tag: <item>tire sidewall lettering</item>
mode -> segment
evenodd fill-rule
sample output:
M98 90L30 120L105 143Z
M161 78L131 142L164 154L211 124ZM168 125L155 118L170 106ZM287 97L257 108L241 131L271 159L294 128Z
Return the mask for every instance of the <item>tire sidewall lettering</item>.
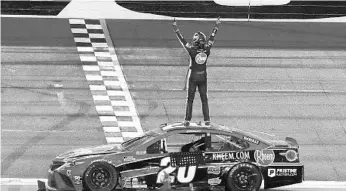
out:
M244 168L248 169L253 172L259 171L258 172L260 177L259 179L261 180L259 184L260 186L262 179L262 177L260 171L254 165L247 163L240 163L236 165L235 165L229 172L226 177L226 181L227 187L231 187L233 178L235 174L239 169ZM251 188L251 190L257 190L256 185L252 185ZM258 184L258 182L255 183Z
M87 169L82 177L86 182L86 186L89 187L89 189L95 189L88 186L91 186L89 182L91 178L92 171L96 168L98 167L102 167L106 169L110 174L111 181L108 185L107 188L103 188L104 190L105 191L109 190L109 191L116 187L118 183L118 178L117 172L113 165L108 163L107 161L96 161L98 162L93 162ZM114 179L114 183L113 181ZM99 190L98 188L97 190Z

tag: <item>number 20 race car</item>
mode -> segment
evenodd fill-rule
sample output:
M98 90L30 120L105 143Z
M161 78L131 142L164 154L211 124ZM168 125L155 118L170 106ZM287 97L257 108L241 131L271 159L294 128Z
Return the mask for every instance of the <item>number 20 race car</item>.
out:
M79 149L67 152L56 157L50 167L47 182L38 182L39 190L44 191L70 190L107 191L119 189L159 189L164 185L168 185L172 189L188 187L192 188L215 189L220 188L231 191L259 190L263 180L264 188L270 188L303 182L304 176L304 167L299 160L298 150L299 146L293 138L287 137L285 141L266 139L259 135L238 129L215 124L207 126L200 123L192 123L187 128L181 123L165 124L156 129L147 132L143 135L126 141L120 145L106 145Z

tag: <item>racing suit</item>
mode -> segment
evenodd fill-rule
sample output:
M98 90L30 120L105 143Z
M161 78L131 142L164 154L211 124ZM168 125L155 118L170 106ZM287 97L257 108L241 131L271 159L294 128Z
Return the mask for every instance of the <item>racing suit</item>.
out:
M216 24L215 25L209 38L205 44L197 45L192 46L187 42L179 31L179 29L175 30L175 32L180 42L185 49L188 53L190 57L189 60L190 62L188 74L187 99L185 121L190 121L192 117L192 112L193 102L197 86L199 92L202 104L202 109L205 122L210 122L209 110L207 92L207 72L206 68L207 60L210 54L210 50L214 42L215 35L218 29Z

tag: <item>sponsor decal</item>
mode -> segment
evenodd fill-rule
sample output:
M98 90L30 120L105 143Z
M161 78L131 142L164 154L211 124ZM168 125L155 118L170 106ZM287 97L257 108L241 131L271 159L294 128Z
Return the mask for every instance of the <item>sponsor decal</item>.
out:
M268 171L268 177L275 177L275 169L273 169L269 168Z
M133 188L147 188L147 185L142 184L138 184L140 185L133 186Z
M245 160L250 159L250 155L249 152L234 152L230 153L213 153L212 158L212 160L220 161L221 159L221 161L230 160Z
M255 139L250 137L245 136L243 137L245 141L248 141L256 144L259 145L259 141Z
M212 166L207 168L207 172L208 174L212 174L219 175L221 171L221 168L220 167Z
M268 171L268 177L283 176L297 176L297 169L290 169L292 168L288 169L279 168L277 169L269 168Z
M175 173L177 181L181 183L191 183L194 178L197 170L197 166L191 166L185 167L187 166L178 167L174 167L170 166L171 161L170 158L171 157L166 157L162 159L161 158L160 166L166 168L164 168L158 172L157 177L156 183L163 183L171 180L173 182L175 177L172 177L169 175ZM177 173L176 171L177 169Z
M259 165L266 166L271 165L273 162L275 158L275 155L273 151L271 150L256 150L254 153L254 157L256 161Z
M207 54L203 52L201 52L197 54L195 58L196 63L199 64L204 64L206 62L207 58Z
M298 159L298 153L296 151L292 150L289 150L287 151L279 154L286 157L287 161L292 162Z
M136 151L136 155L144 155L148 153L145 151Z
M71 176L71 170L67 170L66 173L67 176Z
M124 182L123 187L127 188L131 188L132 187L131 183L131 179L125 179Z
M140 179L136 178L132 178L132 188L147 188L146 182L144 181L142 182L138 180Z
M124 162L127 162L137 160L132 156L125 156L124 158Z
M211 178L213 179L208 179L208 184L213 185L219 185L220 184L222 180L219 178Z
M132 186L134 187L139 185L139 183L138 178L132 178Z
M82 180L81 176L74 176L73 181L74 179L75 184L80 185L78 184L82 184Z

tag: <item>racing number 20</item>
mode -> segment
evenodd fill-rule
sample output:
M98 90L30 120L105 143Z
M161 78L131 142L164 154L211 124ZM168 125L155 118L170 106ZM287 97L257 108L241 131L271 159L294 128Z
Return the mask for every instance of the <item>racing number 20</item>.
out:
M188 183L192 181L195 176L197 168L196 166L191 166L187 167L178 167L177 177L177 181L181 183ZM160 163L160 166L165 167L167 167L161 170L160 170L157 176L157 183L163 183L165 175L166 174L168 175L176 170L177 168L169 165L170 161L170 157L166 157L162 159ZM187 174L186 172L187 169Z

